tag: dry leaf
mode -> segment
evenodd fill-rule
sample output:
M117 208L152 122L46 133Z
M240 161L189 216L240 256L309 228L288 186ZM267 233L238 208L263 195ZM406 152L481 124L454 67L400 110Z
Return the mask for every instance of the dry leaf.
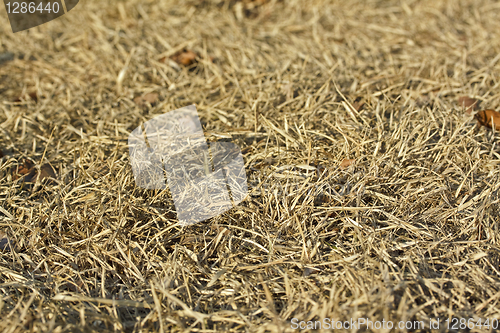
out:
M348 167L355 162L355 159L345 159L341 162L340 167L342 169L344 169Z
M146 101L151 104L153 104L157 102L159 96L158 93L149 93L145 95L144 94L143 99Z
M364 107L365 103L362 101L357 101L352 104L353 108L357 111L359 111Z
M26 181L31 181L32 177L36 174L36 170L32 161L25 159L22 164L17 166L16 170L13 173L13 179L15 180L24 177L25 182Z
M32 182L36 182L38 178L40 178L40 182L42 182L48 179L50 183L53 183L49 180L51 179L55 180L57 177L54 168L49 164L45 164L41 166L39 175L36 173L33 177Z
M48 184L53 183L50 179L57 179L56 174L54 168L50 164L46 164L42 165L40 169L40 174L34 164L34 163L27 159L25 159L22 165L18 166L16 170L14 171L13 175L13 179L15 180L23 177L24 182L35 183L38 179L42 182L49 179Z
M134 101L136 104L141 106L144 105L144 102L141 96L137 96L139 97L135 97L134 100Z
M134 102L138 105L141 106L145 106L147 102L148 103L152 105L156 104L157 100L158 102L159 94L157 93L148 93L141 96L134 98Z
M500 113L496 111L488 109L478 112L474 117L478 122L481 125L489 128L493 128L493 124L494 124L496 130L500 130ZM492 122L493 119L493 123Z
M182 51L177 53L170 57L173 60L180 65L187 66L189 66L197 62L196 59L198 56L197 54L190 50L184 50Z
M474 98L473 98L466 96L460 96L458 100L459 106L465 108L467 113L471 114L470 113L475 110L478 109L480 101Z

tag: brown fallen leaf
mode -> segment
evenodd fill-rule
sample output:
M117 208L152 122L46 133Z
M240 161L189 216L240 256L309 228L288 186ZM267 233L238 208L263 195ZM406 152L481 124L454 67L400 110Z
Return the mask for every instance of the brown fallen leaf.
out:
M352 104L352 105L356 111L358 111L362 110L365 104L364 101L357 101Z
M142 97L143 99L151 104L157 103L159 95L158 93L149 93L147 94L146 94Z
M24 159L23 163L22 164L17 166L17 167L13 172L13 179L16 180L22 177L24 177L25 181L31 181L32 177L36 174L36 170L34 167L34 163L28 159Z
M348 167L355 162L355 159L344 159L340 164L340 168L343 169L347 168Z
M470 113L475 110L478 109L480 102L479 100L466 96L462 96L458 98L458 100L459 106L465 108L467 113L471 114Z
M147 102L148 103L152 105L156 104L157 100L158 102L159 94L157 93L148 93L141 96L134 98L134 102L138 105L141 106L145 106Z
M140 96L138 96L134 98L134 103L141 106L144 104L143 101L142 97Z
M36 173L32 180L32 182L36 182L39 177L41 183L47 180L48 182L49 183L54 184L53 180L57 179L56 173L53 167L49 164L43 164L40 169L40 174Z
M184 50L182 51L177 53L171 56L170 58L180 65L187 66L189 66L197 62L198 55L192 51L190 50Z
M480 111L476 113L474 117L478 122L481 126L484 126L492 129L494 124L496 130L500 130L500 113L496 111L488 109L486 110Z
M33 162L27 159L25 159L21 165L17 167L13 174L13 178L14 180L18 179L22 177L24 182L31 183L36 183L38 179L41 183L47 180L47 183L51 184L55 183L53 182L57 177L54 168L49 164L45 164L40 167L40 173L36 168Z

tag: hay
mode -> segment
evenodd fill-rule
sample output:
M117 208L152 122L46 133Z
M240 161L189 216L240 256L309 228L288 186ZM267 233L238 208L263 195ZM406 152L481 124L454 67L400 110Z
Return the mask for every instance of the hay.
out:
M480 99L482 108L499 109L500 97L498 91L500 39L499 5L492 0L358 1L145 1L131 0L118 2L82 1L72 12L48 24L13 35L2 10L0 45L0 145L4 155L0 167L0 229L3 239L0 260L0 330L7 332L36 331L217 332L222 331L291 332L293 317L300 321L367 319L374 321L423 321L427 332L430 318L441 318L440 331L448 331L443 321L451 318L500 319L499 176L498 131L480 128L457 100L462 96ZM243 203L223 215L189 227L179 226L168 190L141 190L135 186L128 156L127 137L134 128L153 117L195 102L209 140L233 140L243 149L251 193ZM28 157L39 168L48 163L58 174L55 183L28 183L12 174ZM196 61L183 64L178 55L188 51L196 54Z

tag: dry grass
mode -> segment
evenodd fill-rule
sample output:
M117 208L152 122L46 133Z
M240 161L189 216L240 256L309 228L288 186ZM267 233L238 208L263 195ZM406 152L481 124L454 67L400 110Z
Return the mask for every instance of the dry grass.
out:
M459 95L481 98L483 108L499 109L500 7L494 0L290 1L118 1L83 1L65 17L23 33L12 35L3 9L0 40L0 142L4 155L0 167L0 229L13 244L0 253L0 329L5 332L86 332L109 331L146 332L217 332L222 331L291 332L291 319L306 320L365 318L388 321L456 318L500 318L499 159L498 132L476 127L476 121L457 103ZM231 139L243 149L252 194L236 208L216 218L188 227L178 225L168 191L140 190L135 185L128 157L127 136L134 128L153 117L195 102L210 139ZM39 166L50 163L59 175L56 185L28 184L10 174L27 157ZM168 59L185 48L198 54L198 62L186 67ZM157 103L137 102L137 96L158 92Z

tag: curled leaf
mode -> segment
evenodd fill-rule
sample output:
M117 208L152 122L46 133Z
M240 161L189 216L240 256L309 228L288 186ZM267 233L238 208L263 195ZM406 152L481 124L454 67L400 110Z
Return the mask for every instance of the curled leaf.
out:
M500 130L500 113L496 111L488 109L478 112L474 117L482 127L483 126L490 128L494 128L493 127L497 130Z

